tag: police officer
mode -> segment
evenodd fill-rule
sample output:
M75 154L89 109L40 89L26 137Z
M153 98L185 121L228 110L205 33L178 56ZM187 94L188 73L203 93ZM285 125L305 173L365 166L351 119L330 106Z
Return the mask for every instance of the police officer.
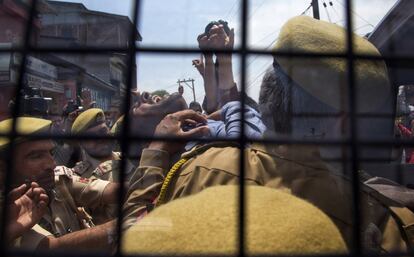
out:
M351 182L342 175L337 175L338 163L326 163L323 158L337 159L347 154L348 150L313 146L281 145L276 146L252 144L242 151L239 147L216 142L197 146L188 152L181 154L181 159L173 165L169 166L170 158L180 147L175 143L155 141L144 151L136 174L132 178L127 200L124 208L126 217L124 224L126 228L138 220L153 208L152 203L158 206L175 199L194 194L210 186L239 183L239 155L243 153L245 157L245 183L272 187L287 191L314 204L329 216L339 229L349 249L353 246L352 191ZM347 101L347 64L345 59L337 58L275 58L273 65L268 70L263 79L259 102L263 117L268 130L267 136L288 136L297 139L340 139L350 135L348 128L349 118L346 114L350 108ZM361 184L361 234L363 250L379 252L405 251L411 246L412 238L407 238L409 231L403 232L405 227L409 229L409 219L401 218L396 213L395 209L404 210L403 206L385 197L374 190ZM290 20L282 28L274 50L313 53L346 53L346 33L344 29L336 25L301 15ZM359 60L355 62L356 113L377 112L383 114L391 114L391 92L384 62L377 60ZM357 128L358 135L365 139L373 139L392 134L393 121L386 118L374 118L360 119ZM155 135L185 137L180 126L188 119L198 120L202 118L196 114L180 112L167 116L157 127ZM380 57L378 50L366 40L354 34L353 40L355 52ZM388 152L380 149L359 149L361 158L378 157L385 158ZM317 118L324 113L328 118ZM199 127L197 133L204 128ZM342 169L346 173L350 170Z
M85 140L80 143L82 151L82 160L75 165L74 170L75 173L82 177L89 178L93 177L105 180L114 181L119 181L120 164L121 154L113 151L114 145L113 140ZM74 122L71 130L72 134L77 135L82 134L98 136L109 136L110 132L106 122L104 112L98 108L93 108L85 111L78 116ZM135 167L128 161L126 172L127 176Z
M121 153L113 151L115 144L114 140L85 140L80 142L80 144L82 155L82 160L76 164L73 170L78 176L85 178L98 178L104 180L119 182L121 163ZM85 111L78 116L74 122L71 130L72 134L77 135L81 134L99 136L109 136L110 132L106 123L106 119L103 111L98 108L92 108ZM116 205L110 206L106 205L102 205L95 208L88 206L88 211L92 216L95 224L102 224L116 217ZM135 168L135 166L127 159L126 173L127 181L129 176Z
M81 178L73 174L70 169L61 169L55 172L55 162L52 154L55 146L52 140L30 140L20 137L15 140L16 146L13 158L14 164L11 173L14 187L24 183L35 182L48 192L50 202L46 213L36 225L29 231L23 234L14 244L19 247L30 250L68 248L78 247L88 249L110 249L111 245L108 241L108 233L114 229L114 221L93 228L83 229L90 226L87 214L83 210L83 206L94 206L101 203L110 204L115 203L118 184L102 180ZM18 133L24 135L30 135L38 133L46 133L50 132L51 121L42 119L27 117L21 117L16 120ZM0 133L7 133L11 132L12 119L0 121ZM10 143L7 138L0 138L0 148L3 158L1 167L5 167L4 151Z

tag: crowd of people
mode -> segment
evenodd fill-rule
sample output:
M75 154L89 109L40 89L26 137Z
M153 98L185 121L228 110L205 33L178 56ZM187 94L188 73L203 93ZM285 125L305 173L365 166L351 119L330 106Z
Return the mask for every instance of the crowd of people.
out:
M412 139L414 135L413 133L414 127L414 93L414 89L412 85L403 85L399 87L397 98L396 123L395 121L397 136L403 139ZM401 159L401 163L414 164L414 158L413 149L410 147L404 147L402 150Z
M242 179L246 187L245 222L245 251L250 254L321 254L354 252L359 245L364 252L375 253L408 252L414 246L412 190L389 180L370 176L369 171L358 171L359 199L359 209L354 206L354 185L339 164L343 164L349 150L325 144L308 143L317 140L338 140L349 137L349 120L347 65L346 60L339 58L274 56L273 64L267 69L262 81L258 103L237 89L233 74L231 52L213 50L233 50L235 32L225 21L219 20L208 24L197 38L202 55L192 63L203 78L205 97L202 104L194 102L187 104L181 92L161 96L135 91L130 111L108 122L106 115L89 100L82 103L83 108L72 109L57 129L49 119L28 116L16 118L19 137L13 142L0 137L0 172L3 182L6 174L11 177L11 189L6 198L6 240L10 247L33 251L49 249L91 250L112 252L121 244L121 250L128 254L238 254L238 185ZM292 53L341 53L346 51L345 30L339 26L305 16L298 16L289 20L282 28L273 50ZM355 62L356 113L379 112L392 112L392 92L384 61L375 59ZM393 136L392 118L369 118L361 120L355 132L364 140ZM56 132L97 138L77 141L29 140L23 136ZM129 140L127 153L118 152L123 142L114 140L122 131L126 116L129 120L130 135L150 138L154 140ZM354 35L354 45L358 53L380 56L378 50L364 38ZM360 158L381 157L387 153L374 148L360 149ZM13 119L0 121L0 133L10 133ZM13 163L8 166L8 148L14 142ZM281 143L263 144L259 139L278 139ZM244 177L240 176L240 155L244 159ZM122 227L123 241L118 241L117 226ZM120 200L118 192L122 185L127 190ZM246 144L241 146L239 139L243 130ZM122 219L118 219L118 205L122 206ZM354 219L353 211L358 211L359 222ZM86 92L81 99L88 99Z

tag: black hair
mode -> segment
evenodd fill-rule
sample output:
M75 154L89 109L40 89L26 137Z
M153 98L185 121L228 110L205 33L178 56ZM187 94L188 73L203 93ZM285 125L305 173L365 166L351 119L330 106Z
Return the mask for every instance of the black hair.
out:
M204 30L205 35L208 35L211 28L215 25L220 26L218 25L223 25L223 28L227 35L230 35L230 29L228 25L228 22L220 19L221 20L215 21L211 21L205 28L205 32Z
M191 109L197 112L203 113L201 112L203 111L201 106L200 103L196 102L197 101L192 101L189 105L189 109Z
M260 112L261 110L263 121L267 127L277 133L290 134L292 131L292 127L293 119L300 120L301 124L306 126L309 123L315 123L314 119L318 119L318 123L329 123L331 118L326 118L304 117L300 116L302 112L319 114L324 113L333 113L337 111L310 94L288 76L283 70L278 62L274 60L273 64L266 72L263 79L260 91L259 100ZM300 117L295 117L298 113Z
M262 118L267 128L276 132L285 133L289 133L291 129L290 111L286 109L290 104L286 103L290 98L290 94L289 85L291 84L291 80L286 76L282 72L279 65L275 62L274 62L272 67L268 68L263 78L260 90L259 101L260 110L262 114Z

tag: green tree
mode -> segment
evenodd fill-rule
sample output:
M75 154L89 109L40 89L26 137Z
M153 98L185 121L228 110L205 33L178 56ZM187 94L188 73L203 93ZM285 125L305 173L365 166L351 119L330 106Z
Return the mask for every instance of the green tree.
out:
M165 91L167 90L162 89L161 90L157 90L151 93L153 95L157 95L161 97L163 97L170 94L168 93L170 92Z

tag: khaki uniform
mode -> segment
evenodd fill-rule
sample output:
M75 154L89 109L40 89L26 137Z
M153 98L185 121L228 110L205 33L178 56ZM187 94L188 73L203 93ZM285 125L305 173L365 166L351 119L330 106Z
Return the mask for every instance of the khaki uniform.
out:
M73 169L74 172L81 177L88 178L96 178L113 182L119 182L119 177L121 162L121 153L117 152L112 152L112 160L101 162L98 160L93 158L87 154L84 154L84 160L77 163ZM132 172L135 168L133 164L129 161L127 161L126 175L128 179Z
M283 146L265 147L261 145L253 145L244 150L245 158L245 184L268 186L293 194L314 204L327 214L336 223L349 248L352 244L352 188L349 180L330 171L321 159L316 148L301 146ZM172 177L170 184L166 190L164 202L190 195L197 193L208 187L219 185L235 184L239 183L239 162L240 148L212 143L211 144L197 147L181 156L189 159L179 169L176 175ZM156 200L160 192L165 176L169 170L169 156L166 152L148 149L144 149L140 164L130 182L130 187L124 208L125 212L124 228L128 228L141 217ZM361 222L363 246L365 250L404 251L408 248L400 233L395 219L391 217L389 209L384 207L377 199L375 193L367 187L361 184L362 189L361 200Z
M88 179L73 175L70 168L60 167L55 170L55 177L56 185L50 196L50 202L48 211L42 218L39 223L17 240L17 246L25 249L34 250L38 247L38 245L44 237L52 236L59 237L66 234L80 230L84 228L82 222L78 217L76 212L75 207L86 206L97 206L102 204L102 194L105 188L109 183L108 181L93 179Z
M72 171L81 177L86 178L95 178L112 182L119 182L119 179L121 167L121 154L118 152L112 152L112 160L101 162L84 153L83 158L84 160L77 163ZM98 206L95 208L90 207L92 206L87 206L87 209L93 218L95 224L102 224L116 217L117 207L116 205L106 205L104 206ZM129 179L129 176L134 172L132 172L135 168L133 164L129 161L127 161L126 174L126 178Z

